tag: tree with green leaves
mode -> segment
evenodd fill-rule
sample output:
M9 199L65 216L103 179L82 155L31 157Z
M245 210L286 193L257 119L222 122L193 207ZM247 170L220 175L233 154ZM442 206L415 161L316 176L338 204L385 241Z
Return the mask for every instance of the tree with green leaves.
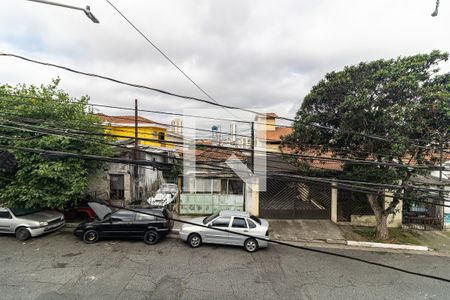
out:
M112 155L112 150L101 134L103 130L100 120L93 114L88 104L89 97L84 96L79 99L72 98L65 92L58 87L59 79L46 86L20 85L14 87L7 85L0 85L0 146L15 147L60 151L81 154ZM87 188L89 173L101 167L102 162L88 161L79 158L51 159L39 153L32 153L15 150L7 150L15 156L16 166L13 170L0 169L0 202L11 207L37 207L62 209L75 205ZM49 127L59 130L72 129L101 135L72 138L65 134L58 135L47 133Z
M293 133L285 138L284 143L296 151L316 149L317 153L331 152L338 157L405 164L405 167L362 165L343 163L343 171L339 176L346 179L376 183L401 185L401 188L392 191L394 199L387 205L384 201L383 190L368 195L368 201L377 221L376 231L377 239L388 239L387 220L389 215L395 212L405 190L408 179L419 171L406 166L413 164L435 164L436 157L430 149L440 145L448 148L448 134L450 127L450 73L441 74L439 67L440 63L448 60L448 54L437 51L429 53L386 60L382 59L346 67L341 71L328 73L310 92L305 98L296 116Z

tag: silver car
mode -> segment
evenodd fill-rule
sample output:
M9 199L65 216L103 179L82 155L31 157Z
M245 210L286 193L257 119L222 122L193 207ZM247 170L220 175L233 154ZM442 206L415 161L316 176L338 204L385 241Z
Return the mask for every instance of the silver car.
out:
M192 219L189 222L205 226L207 227L196 226L188 224L184 224L181 229L179 234L181 239L189 244L193 248L199 247L203 243L208 243L229 245L242 246L249 252L253 252L260 248L268 247L269 231L269 223L265 220L251 215L247 212L235 211L222 211L207 217L200 217ZM224 229L230 231L252 236L250 237L213 229L215 228Z
M0 233L15 234L16 238L22 241L29 239L30 237L34 237L57 230L65 225L64 215L58 212L38 209L8 208L4 208L0 207Z

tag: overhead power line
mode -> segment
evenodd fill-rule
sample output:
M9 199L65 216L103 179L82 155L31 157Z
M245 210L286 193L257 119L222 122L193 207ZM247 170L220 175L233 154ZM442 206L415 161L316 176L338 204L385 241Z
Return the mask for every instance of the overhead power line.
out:
M336 161L350 164L361 165L368 165L385 166L399 168L423 169L430 170L439 170L442 168L423 165L416 165L414 166L390 162L381 162L369 160L362 160L333 157L326 157L314 155L295 154L282 154L285 156L289 156L308 160L325 161ZM133 136L120 135L109 133L99 133L68 129L71 133L98 136L105 136L115 138L137 139ZM249 149L224 146L207 145L199 144L197 146L199 150L204 150L204 148L221 149L236 151L250 151ZM152 142L155 142L176 145L183 145L185 142L173 141L162 141L158 139L138 137L137 140ZM272 155L280 153L258 150L254 152ZM19 122L19 125L31 125ZM41 126L37 128L50 129ZM8 120L13 123L18 121ZM52 128L51 130L60 130L58 129ZM20 127L14 127L20 130ZM0 126L5 127L5 124Z
M327 157L310 155L294 154L283 154L287 156L291 155L291 156L295 157L309 160L326 161L337 161L344 162L349 164L362 165L367 165L386 166L400 168L422 169L431 170L439 170L441 167L434 167L418 165L412 166L398 163L386 162L381 162L365 160L361 160L342 158ZM130 135L131 136L120 135L108 133L96 133L77 130L72 130L69 132L76 134L82 134L98 136L104 136L116 138L120 138L135 139L137 138ZM202 148L225 149L232 150L250 151L249 149L243 148L239 148L223 146L206 145L200 144L197 145L199 150L202 150ZM143 141L155 142L176 145L183 145L185 142L171 141L162 141L157 139L138 137L137 139ZM258 150L254 150L257 152L266 154L268 153L275 154L279 154L276 152L270 152ZM20 130L20 127L15 127L15 128ZM7 125L2 125L0 126L4 127Z
M221 104L208 100L195 97L182 95L156 88L144 85L131 83L105 76L76 70L71 68L51 63L39 61L24 57L19 55L8 53L0 52L0 56L11 57L17 58L26 61L46 66L49 66L65 70L78 74L106 80L120 84L141 89L149 90L167 95L198 102L208 104L213 106L226 108L234 110L238 110L265 117L267 115L254 110L228 105ZM345 131L335 128L314 123L309 123L301 120L278 116L275 118L293 122L297 122L323 130L338 132L349 133L389 143L396 143L397 141L384 137L355 131ZM413 146L423 149L431 150L432 148L415 144L415 140L407 139Z
M48 98L44 98L40 97L24 95L12 95L4 93L0 93L0 96L7 96L11 98L2 98L2 100L17 101L16 98L25 99L48 100ZM90 103L86 105L92 106L96 106L113 108L134 111L134 108L98 104ZM381 156L382 157L386 155L381 153L358 150L352 150L351 153L359 153L367 155ZM163 114L170 114L182 116L187 116L182 114L159 111L141 109L137 111L148 112ZM159 122L143 120L140 120L141 123L159 124L170 127L179 127L170 124ZM212 133L212 130L208 129L195 128L183 126L180 128L187 128L193 129L197 131L201 131L205 132ZM328 146L329 149L338 153L342 153L345 149L338 147L332 147ZM274 142L280 143L280 140L269 139L258 137L257 139L261 141ZM191 115L186 115L193 118L200 118L215 119L207 117ZM324 145L315 145L308 144L304 145L312 148L322 146ZM251 135L236 134L242 137L251 138ZM282 153L287 156L292 156L297 154L291 153ZM174 135L170 133L166 133L168 136L179 137L179 136ZM293 128L291 126L276 125L279 127L284 127ZM125 120L125 118L118 116L113 116L116 118ZM231 135L230 133L220 132L216 132L222 134ZM443 152L449 153L449 150L444 149ZM265 125L272 125L274 124L259 123ZM223 119L229 121L234 121L236 120ZM116 128L115 131L123 131ZM259 124L256 121L255 124ZM122 132L128 132L127 130ZM247 123L246 121L241 121Z
M12 95L4 93L0 93L0 96L6 96L9 98L1 98L1 100L16 101L18 97L21 100L25 99L48 100L48 98L44 98L40 97L23 95ZM108 105L103 105L90 103L86 105L93 106L102 106L127 110L134 111L134 108L112 106ZM152 121L148 120L140 120L139 123L159 124L170 127L178 127L170 124L159 122ZM386 155L375 152L372 152L357 150L356 151L352 150L352 153L356 152L357 153L373 155L378 156L384 156ZM180 128L186 128L205 132L212 133L212 130L208 129L195 128L183 126ZM268 139L259 137L257 138L259 141L276 142L281 142L278 140ZM339 152L345 151L343 150L345 149L333 147L329 147L332 151ZM301 156L305 154L288 153L282 152L286 156L294 156L298 155ZM122 119L127 121L129 120L121 116L114 116L114 118ZM251 135L236 134L242 137L251 138ZM178 138L180 136L174 135L169 132L167 136ZM122 130L115 128L114 130L116 131L129 133L129 131ZM149 111L164 114L172 114L166 112L158 111ZM307 144L306 146L314 148L316 146L322 146L320 145L313 145ZM196 116L190 115L190 117L197 118L205 118L201 116ZM230 135L230 133L220 132L216 132L218 133ZM150 110L144 110L142 109L138 111L146 112ZM184 116L183 114L175 114L177 115ZM234 147L232 148L239 150L238 148ZM448 152L448 150L443 150L444 152ZM264 124L267 125L273 125L271 124ZM289 126L283 126L286 127L291 127ZM187 138L184 136L185 140Z
M89 155L64 151L57 151L45 149L22 147L7 145L0 145L0 149L21 151L25 152L38 153L42 154L48 158L66 159L67 158L79 158L89 160L94 160L142 166L151 166L161 170L170 170L171 166L184 167L181 164L171 163L151 162L146 160L140 160L94 155ZM364 186L365 182L352 181L352 183L342 183L337 179L318 177L304 176L292 174L278 173L269 173L267 177L283 181L312 182L321 183L336 184L335 188L358 192L363 192L389 198L397 198L401 200L409 200L413 202L427 204L444 207L450 207L450 205L434 203L403 196L387 194L380 190L372 188L368 188ZM196 167L200 169L226 171L233 172L230 168L225 166L221 166L214 163L202 162L201 164L205 166ZM413 189L416 187L406 186L398 186L398 189ZM446 199L437 196L427 197L443 201ZM267 175L257 172L255 176ZM384 187L384 184L379 184L380 188ZM86 140L77 138L79 140L84 141ZM426 190L422 188L421 190Z
M420 188L408 186L402 186L370 183L354 181L322 178L320 178L320 182L337 183L341 186L353 184L363 185L359 187L361 189L365 189L365 192L371 192L375 191L379 192L378 190L374 190L370 188L365 187L364 185L367 185L379 187L395 188L396 189L413 188L417 190L439 192L440 190L433 189L427 188ZM35 130L27 128L21 128L12 126L4 125L0 125L0 127L17 129L23 131L34 132L42 134L47 134L54 135L62 137L66 137L77 140L109 145L117 147L123 147L129 150L133 150L121 145L121 146L108 143L102 140L85 138L81 138L77 135L71 134L66 131L62 133L56 131ZM213 159L207 162L201 162L202 165L212 166L216 170L221 170L232 171L228 167L224 167L216 164ZM295 180L311 180L315 177L302 176L293 174L288 174L289 180L297 179ZM154 154L173 159L177 161L177 158L165 155L161 155L156 153L143 150L140 151L150 154ZM287 175L282 173L273 173L272 176L277 176L277 179L282 178ZM278 170L282 171L286 169L280 168ZM206 169L212 169L211 167Z

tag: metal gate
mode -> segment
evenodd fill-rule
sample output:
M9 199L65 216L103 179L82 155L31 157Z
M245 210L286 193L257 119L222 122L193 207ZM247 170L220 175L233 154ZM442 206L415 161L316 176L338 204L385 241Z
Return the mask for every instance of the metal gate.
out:
M266 191L259 194L259 208L260 216L265 218L280 219L331 219L331 185L328 183L306 182L291 181L268 179L266 185Z

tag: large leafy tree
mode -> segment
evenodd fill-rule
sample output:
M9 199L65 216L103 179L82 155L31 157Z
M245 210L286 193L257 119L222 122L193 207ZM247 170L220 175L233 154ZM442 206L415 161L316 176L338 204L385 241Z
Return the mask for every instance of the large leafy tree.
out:
M98 133L103 133L98 117L94 116L88 105L89 97L72 98L65 92L58 88L59 79L54 81L49 85L41 87L21 85L14 87L7 85L0 85L0 146L19 147L61 151L82 154L108 155L112 153L111 147L105 143L103 137L88 136L76 138L70 138L66 135L47 134L49 127L59 131L69 129ZM68 158L60 159L50 158L40 153L32 153L15 150L8 151L15 156L16 164L15 169L7 168L0 169L0 203L5 203L10 206L21 207L42 207L62 209L73 205L86 189L88 184L87 175L101 166L101 162L87 161L80 158ZM87 139L97 139L98 142L92 142Z
M286 144L297 151L314 148L319 152L331 152L336 156L347 158L405 164L434 164L432 150L427 149L435 145L447 143L450 124L450 73L442 74L438 67L439 63L448 59L448 54L436 50L428 54L423 54L386 60L382 59L346 67L341 71L328 73L310 92L305 98L296 116L293 133L285 139ZM416 171L416 169L387 166L359 165L344 163L341 176L348 179L378 183L397 184L405 185L407 181ZM403 187L393 191L394 199L386 206L381 190L367 197L377 221L377 238L388 239L387 220L388 215L395 212L402 195L406 191Z

